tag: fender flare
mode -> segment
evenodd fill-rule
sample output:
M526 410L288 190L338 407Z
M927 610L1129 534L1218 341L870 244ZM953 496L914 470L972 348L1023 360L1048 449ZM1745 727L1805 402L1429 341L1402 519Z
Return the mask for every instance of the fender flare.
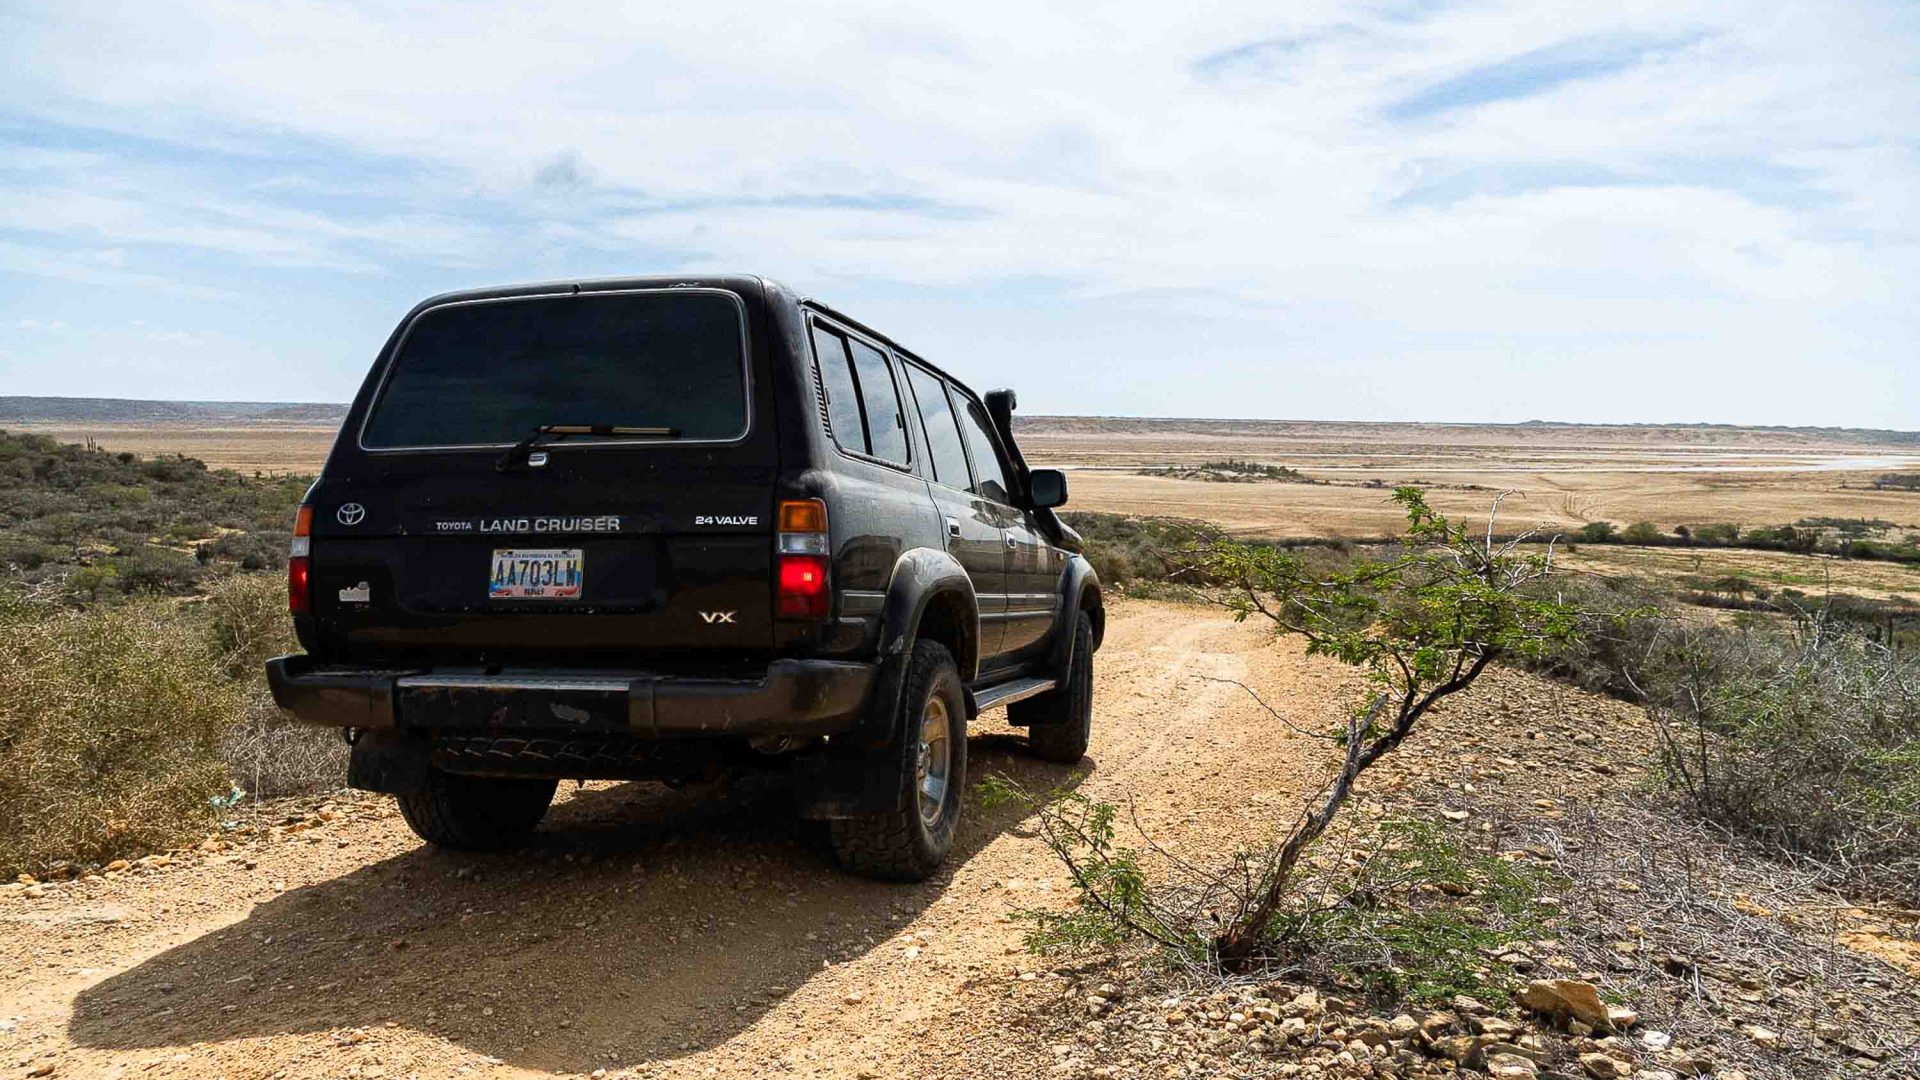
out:
M1096 652L1103 642L1105 625L1104 606L1100 583L1096 572L1084 555L1074 554L1069 557L1067 568L1063 578L1061 615L1056 627L1056 637L1048 664L1061 686L1065 685L1074 663L1073 648L1075 635L1072 631L1073 621L1084 607L1091 610L1093 623L1093 648Z
M890 743L895 733L886 726L897 712L907 667L927 609L938 598L951 597L962 606L963 649L954 658L963 683L970 681L978 671L979 635L978 605L971 578L957 560L943 550L921 548L909 550L896 561L883 602L878 654L881 663L860 722L846 741L872 747Z
M954 656L963 682L971 680L977 672L979 631L978 605L971 579L958 561L944 551L920 548L907 551L896 561L885 597L879 651L884 661L910 654L926 610L935 598L954 594L964 608L967 638L963 655Z

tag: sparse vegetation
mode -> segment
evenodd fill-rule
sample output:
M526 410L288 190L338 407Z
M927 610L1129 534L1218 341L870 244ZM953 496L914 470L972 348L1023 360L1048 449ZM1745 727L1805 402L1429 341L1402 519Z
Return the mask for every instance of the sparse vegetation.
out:
M1032 940L1038 945L1084 943L1126 933L1157 942L1173 954L1242 969L1288 955L1304 935L1327 927L1302 889L1309 852L1334 824L1360 776L1400 746L1437 702L1470 686L1501 655L1533 656L1574 632L1570 611L1526 588L1549 570L1546 556L1520 553L1518 544L1478 540L1431 509L1417 488L1394 493L1409 522L1403 544L1379 557L1358 555L1332 567L1283 548L1216 537L1188 547L1189 564L1205 582L1218 583L1212 597L1243 619L1257 614L1271 621L1279 632L1304 637L1309 654L1331 657L1365 672L1370 700L1356 704L1342 730L1324 735L1342 749L1339 769L1292 823L1271 841L1234 854L1231 865L1217 872L1172 860L1166 880L1149 883L1137 851L1116 844L1114 807L1075 794L1033 801L1043 837L1065 864L1078 890L1079 908L1065 915L1043 916ZM1450 929L1418 921L1401 924L1401 950L1418 954L1416 939L1432 935L1432 948L1445 953Z
M1307 891L1340 898L1338 902L1284 914L1274 935L1288 950L1277 959L1324 982L1359 986L1374 1002L1441 1005L1464 993L1494 1007L1506 1006L1526 980L1507 964L1486 962L1514 943L1546 937L1557 911L1541 900L1555 884L1548 873L1522 862L1506 860L1466 848L1453 832L1431 821L1401 818L1384 821L1369 837L1343 837L1342 848L1365 856L1358 860L1332 860L1319 874L1337 879L1317 883Z
M1142 470L1141 475L1210 482L1241 483L1280 482L1313 484L1325 482L1309 477L1291 467L1234 459L1227 459L1186 466L1171 466Z
M235 785L258 797L339 784L344 754L337 737L285 722L269 699L260 670L267 656L294 649L282 582L275 572L285 555L286 532L306 478L248 478L182 457L145 458L0 431L0 709L0 870L31 870L62 861L86 863L155 850L204 830Z
M210 470L199 460L178 455L150 458L52 441L45 437L0 431L0 575L31 584L64 582L72 600L85 603L135 593L184 595L208 579L234 571L271 570L282 566L293 511L310 478L299 476L245 476L229 470Z
M1920 756L1920 670L1907 646L1914 632L1912 604L1840 596L1819 598L1784 590L1730 620L1707 620L1688 613L1675 596L1630 579L1576 579L1551 585L1560 599L1581 612L1583 631L1531 661L1529 666L1646 706L1657 725L1663 780L1695 814L1784 852L1828 863L1836 878L1882 886L1920 899Z
M1636 522L1622 529L1608 521L1589 521L1569 537L1580 544L1619 544L1662 547L1736 548L1804 554L1819 554L1839 558L1920 564L1920 547L1911 536L1896 539L1876 538L1873 533L1889 534L1897 527L1889 522L1873 519L1823 518L1805 518L1793 524L1742 528L1731 524L1679 525L1669 534L1650 522Z
M1745 619L1730 626L1671 623L1653 637L1645 653L1626 674L1639 689L1660 734L1659 754L1666 780L1699 814L1784 850L1828 862L1841 877L1876 881L1904 891L1909 902L1920 901L1920 667L1817 610L1784 625Z
M61 861L96 862L148 851L190 838L214 819L209 799L225 794L231 785L220 752L240 706L236 685L219 675L219 658L208 635L187 632L179 616L161 601L144 601L77 611L53 609L11 598L0 613L0 867L11 873Z

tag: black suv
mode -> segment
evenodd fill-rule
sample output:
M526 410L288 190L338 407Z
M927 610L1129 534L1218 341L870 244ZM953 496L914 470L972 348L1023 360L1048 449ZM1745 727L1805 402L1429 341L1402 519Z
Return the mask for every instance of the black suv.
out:
M848 869L884 878L924 879L949 852L961 810L968 720L1002 704L1042 759L1078 762L1089 740L1092 659L1105 627L1100 586L1074 535L1051 511L1067 498L1061 472L1027 467L1011 435L1012 392L981 396L861 323L758 277L721 276L539 285L442 295L415 307L383 347L298 515L289 566L290 607L304 653L271 660L267 671L276 702L302 720L347 729L352 787L396 794L408 823L425 841L454 848L498 848L525 837L543 816L560 778L694 780L760 767L790 771L805 815L829 820L833 850Z

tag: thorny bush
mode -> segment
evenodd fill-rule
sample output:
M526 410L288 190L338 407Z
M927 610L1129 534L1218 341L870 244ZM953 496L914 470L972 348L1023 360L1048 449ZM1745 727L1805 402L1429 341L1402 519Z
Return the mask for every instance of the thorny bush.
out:
M1301 919L1301 860L1333 822L1362 774L1403 742L1438 701L1468 688L1496 657L1537 658L1570 640L1578 628L1572 609L1530 587L1550 570L1551 554L1521 547L1531 536L1496 541L1497 498L1484 535L1453 524L1430 507L1421 491L1405 486L1392 495L1408 516L1402 543L1382 555L1361 555L1337 564L1287 549L1212 536L1191 546L1186 554L1194 580L1216 583L1203 594L1243 618L1262 615L1281 633L1301 636L1310 655L1326 656L1362 670L1370 689L1338 732L1314 733L1341 748L1339 770L1269 842L1235 853L1226 867L1216 869L1187 863L1146 841L1168 877L1150 884L1135 850L1115 845L1113 807L1074 796L1055 801L1036 799L1042 837L1067 866L1079 891L1080 910L1049 929L1063 940L1096 938L1100 929L1146 937L1175 952L1242 969L1282 954L1313 922ZM1293 725L1268 705L1275 722Z

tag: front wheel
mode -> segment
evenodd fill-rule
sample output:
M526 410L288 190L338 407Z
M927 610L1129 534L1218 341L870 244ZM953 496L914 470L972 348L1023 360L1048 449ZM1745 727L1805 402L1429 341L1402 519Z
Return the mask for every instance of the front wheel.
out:
M920 641L914 645L901 697L901 711L891 729L897 733L899 786L894 810L828 822L835 857L845 869L865 876L888 880L917 881L926 879L941 865L952 847L962 809L967 756L965 699L955 663L947 649L936 642Z
M558 784L553 779L480 777L446 772L433 767L419 789L397 796L405 822L420 838L433 845L458 850L482 851L509 848L524 841L546 814Z
M1076 764L1085 755L1090 739L1092 686L1093 631L1091 617L1083 610L1076 613L1070 668L1065 686L1008 706L1010 722L1028 727L1029 752L1040 759L1061 764Z

